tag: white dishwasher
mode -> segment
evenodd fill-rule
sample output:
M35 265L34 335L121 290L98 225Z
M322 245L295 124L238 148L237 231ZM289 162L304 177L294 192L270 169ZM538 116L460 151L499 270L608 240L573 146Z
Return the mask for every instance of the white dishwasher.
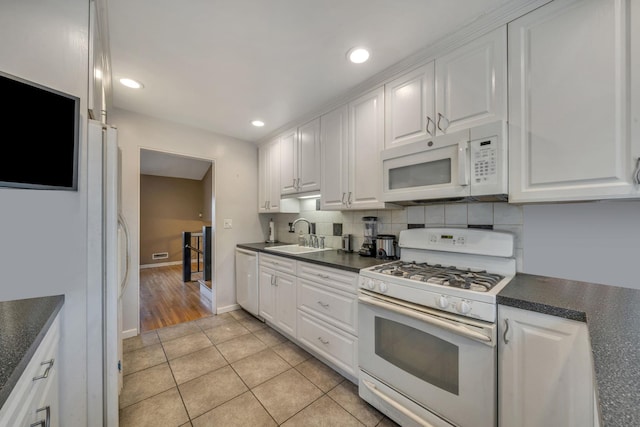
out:
M247 311L256 316L259 316L259 295L258 272L258 252L240 248L236 248L235 255L236 289L236 296L238 304Z

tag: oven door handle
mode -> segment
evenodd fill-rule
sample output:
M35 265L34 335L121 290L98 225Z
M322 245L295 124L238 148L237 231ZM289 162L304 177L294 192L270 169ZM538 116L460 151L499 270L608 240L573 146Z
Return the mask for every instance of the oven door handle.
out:
M435 426L427 422L409 410L380 391L374 384L369 381L363 379L362 382L366 387L371 392L391 406L421 426L428 427L435 427Z
M375 306L404 315L429 324L452 332L459 335L487 344L492 345L493 341L491 337L487 336L475 331L469 329L462 324L452 323L434 316L425 314L394 304L382 301L372 297L361 295L358 298L359 302Z

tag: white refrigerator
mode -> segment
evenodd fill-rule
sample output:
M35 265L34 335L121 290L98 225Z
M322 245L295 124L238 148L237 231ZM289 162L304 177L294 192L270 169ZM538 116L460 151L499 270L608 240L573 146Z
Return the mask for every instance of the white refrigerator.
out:
M88 384L89 426L118 426L118 398L122 385L122 313L120 300L128 279L129 257L129 239L125 221L120 211L120 152L117 141L117 128L89 119L87 152L88 162L87 175L88 195L88 274L87 302L88 342Z

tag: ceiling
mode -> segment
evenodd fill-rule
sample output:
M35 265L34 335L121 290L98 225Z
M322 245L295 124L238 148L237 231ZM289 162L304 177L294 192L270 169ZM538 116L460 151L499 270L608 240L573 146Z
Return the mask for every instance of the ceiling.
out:
M113 106L254 142L283 126L331 102L363 82L474 20L485 13L509 2L504 0L147 0L108 0L109 38L113 81ZM355 46L365 46L371 50L371 59L363 64L351 64L346 59L346 51ZM117 83L121 77L133 78L145 84L142 90L132 90ZM267 125L256 129L249 122L261 118Z
M140 174L196 180L202 180L208 170L212 166L212 162L174 154L142 149L140 155Z

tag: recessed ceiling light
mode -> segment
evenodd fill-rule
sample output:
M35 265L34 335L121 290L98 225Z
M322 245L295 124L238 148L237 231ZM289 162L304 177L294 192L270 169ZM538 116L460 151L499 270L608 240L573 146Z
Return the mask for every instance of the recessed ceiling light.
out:
M259 120L254 120L250 123L254 126L257 127L262 127L266 124L263 121Z
M139 89L144 87L143 84L135 80L127 78L123 78L119 79L120 83L127 87L135 89Z
M347 56L350 61L354 63L359 64L367 61L370 55L368 50L364 48L360 47L350 49L347 53Z

